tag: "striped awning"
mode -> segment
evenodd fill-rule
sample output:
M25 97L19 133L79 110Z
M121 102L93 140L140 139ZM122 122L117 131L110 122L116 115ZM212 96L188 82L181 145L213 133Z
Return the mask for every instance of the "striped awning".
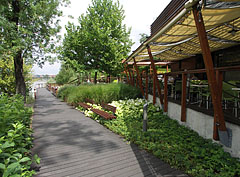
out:
M192 0L185 4L185 8L174 17L169 23L162 27L159 31L149 38L135 51L130 55L126 61L132 61L133 57L138 61L145 60L149 58L147 50L146 45L149 45L152 51L152 54L156 60L169 61L175 61L180 60L194 56L197 54L201 54L201 50L196 27L192 11L192 6L199 2L198 0ZM211 51L214 51L225 48L240 44L240 0L206 0L201 2L201 11L204 21L208 39Z

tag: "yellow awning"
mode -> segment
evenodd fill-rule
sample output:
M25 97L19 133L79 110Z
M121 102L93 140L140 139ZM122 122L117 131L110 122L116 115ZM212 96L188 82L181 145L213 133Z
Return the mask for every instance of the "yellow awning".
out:
M131 61L132 57L135 57L136 61L140 61L144 59L149 58L147 53L146 44L150 46L153 56L159 60L163 60L172 61L181 60L201 53L201 50L194 19L193 14L191 9L184 9L181 13L181 17L171 25L167 24L169 27L165 29L160 29L160 32L156 38L156 36L152 36L129 57L127 61ZM228 8L204 8L201 10L205 25L208 39L211 51L214 51L232 46L240 44L240 7ZM225 3L230 1L224 0ZM161 30L163 31L161 34Z

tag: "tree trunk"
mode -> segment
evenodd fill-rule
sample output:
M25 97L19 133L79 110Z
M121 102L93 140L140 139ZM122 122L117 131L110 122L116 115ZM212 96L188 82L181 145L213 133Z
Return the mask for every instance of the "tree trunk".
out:
M16 90L16 94L20 94L23 95L24 99L25 102L26 100L26 86L23 74L23 62L22 51L20 50L18 51L17 51L14 57L14 62L15 74ZM20 9L20 5L18 0L13 0L12 3L13 11L13 15L10 20L11 21L16 24L15 29L18 34L19 17ZM12 46L16 46L16 45L13 41ZM12 40L14 41L14 35Z
M108 78L108 83L112 82L111 81L111 77L109 73Z
M89 72L89 83L91 83L91 72Z
M26 100L26 86L23 74L23 59L21 55L21 51L18 51L15 57L14 58L15 77L16 89L16 94L20 94L24 96L24 100Z
M95 72L94 83L95 84L97 84L97 72Z

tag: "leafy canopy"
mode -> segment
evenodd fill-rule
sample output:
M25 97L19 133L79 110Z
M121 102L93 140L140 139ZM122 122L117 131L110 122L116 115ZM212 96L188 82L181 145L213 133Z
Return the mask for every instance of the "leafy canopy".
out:
M86 14L79 17L79 26L69 23L66 28L67 32L64 39L62 53L63 59L77 60L79 64L83 65L83 68L87 70L94 69L102 72L103 71L109 74L116 75L121 69L121 60L126 57L130 50L132 42L129 38L130 34L130 29L127 29L126 25L123 24L124 16L124 12L122 7L119 3L119 1L114 2L111 0L92 0L92 4L88 8Z
M62 12L57 8L61 5L65 4L68 0L23 0L19 1L13 0L7 1L1 1L0 4L0 44L0 56L7 52L10 55L15 56L17 52L21 51L21 55L25 60L25 62L32 62L34 61L41 65L46 60L50 58L50 55L46 57L46 54L55 50L54 39L59 39L59 36L57 36L57 32L59 32L60 28L59 24L59 20L54 20L58 17L62 15ZM17 18L18 23L14 22Z

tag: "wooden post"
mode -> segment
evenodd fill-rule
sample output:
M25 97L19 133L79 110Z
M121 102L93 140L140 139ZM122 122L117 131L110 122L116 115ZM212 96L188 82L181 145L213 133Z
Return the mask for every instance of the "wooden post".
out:
M151 46L147 45L148 52L151 63L151 66L153 70L153 77L156 82L157 90L158 90L158 94L160 98L160 102L162 106L163 104L163 97L162 97L160 85L157 77L157 73L154 62L150 47Z
M186 74L182 74L182 89L181 104L181 120L182 122L186 122L186 97L187 99L186 94L186 90L187 80L187 76Z
M145 89L146 94L145 97L148 101L148 70L146 70L146 80L145 78L146 84L145 82L146 85L145 87L146 91Z
M139 86L142 93L143 97L145 97L143 88L142 84L142 80L140 76L140 75L136 62L135 58L133 58L134 62L134 64L137 75Z
M164 74L164 112L168 112L168 87L167 86L168 78L167 74Z
M155 106L156 102L156 80L154 79L154 75L152 75L153 77L152 76L153 82L153 103Z
M127 68L129 75L132 87L133 85L134 87L133 82L133 81L131 73L128 67Z
M168 72L168 68L169 69L167 64L166 68L167 66L166 71L167 72Z
M132 72L133 84L134 87L135 85L135 77L134 66L133 64ZM136 86L137 88L137 83Z
M131 84L130 81L129 77L127 72L126 65L124 65L125 71L127 82L129 84Z
M223 73L220 71L216 71L216 75L217 83L219 91L220 97L221 103L222 101L222 89ZM213 133L213 139L215 140L219 140L218 127L219 122L218 118L214 113L214 125L212 126L214 126L213 130L214 128Z
M198 11L197 6L196 4L193 8L193 13L196 26L200 43L201 48L205 66L208 79L208 83L210 88L213 105L214 111L214 115L219 122L219 130L222 131L227 131L224 118L221 102L217 84L215 72L213 66L212 58L210 49L209 44L207 39L206 30L204 24L203 17L202 19L202 14Z

